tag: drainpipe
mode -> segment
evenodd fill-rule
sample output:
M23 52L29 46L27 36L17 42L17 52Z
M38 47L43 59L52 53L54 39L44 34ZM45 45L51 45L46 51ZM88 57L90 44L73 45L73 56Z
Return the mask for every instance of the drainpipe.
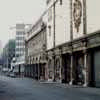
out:
M40 75L40 60L39 58L38 67L38 82L40 78L39 79Z
M86 0L83 0L83 31L84 37L87 33L87 16L86 11L87 13L86 8Z

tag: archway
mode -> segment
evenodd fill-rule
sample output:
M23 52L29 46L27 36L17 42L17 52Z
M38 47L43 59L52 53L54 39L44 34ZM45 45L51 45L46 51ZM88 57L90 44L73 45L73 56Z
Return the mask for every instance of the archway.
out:
M53 81L54 76L52 75L54 75L53 70L53 61L54 60L50 59L48 61L48 79L51 81Z

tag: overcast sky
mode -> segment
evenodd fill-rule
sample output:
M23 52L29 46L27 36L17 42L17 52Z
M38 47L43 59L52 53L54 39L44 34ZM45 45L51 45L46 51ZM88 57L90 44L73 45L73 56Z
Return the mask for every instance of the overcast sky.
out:
M15 31L14 29L12 30L8 29L11 27L15 26L17 22L18 23L22 22L27 23L31 23L33 24L39 17L44 11L46 7L45 4L46 4L46 0L0 0L0 39L2 43L2 47L4 47L4 46L10 38L14 38L15 37L14 33L15 35Z

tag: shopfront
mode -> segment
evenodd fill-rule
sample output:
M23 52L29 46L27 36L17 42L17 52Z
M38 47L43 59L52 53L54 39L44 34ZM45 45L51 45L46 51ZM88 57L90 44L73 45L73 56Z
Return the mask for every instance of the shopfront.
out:
M100 50L95 52L94 53L94 64L95 76L95 85L96 87L100 87Z

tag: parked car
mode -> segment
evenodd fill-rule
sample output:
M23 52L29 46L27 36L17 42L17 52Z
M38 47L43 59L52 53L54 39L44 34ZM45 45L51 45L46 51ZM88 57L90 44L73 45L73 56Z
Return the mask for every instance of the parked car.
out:
M13 73L15 72L10 72L9 76L13 78L15 78L17 76Z
M8 72L10 70L8 68L4 68L3 67L2 72Z

